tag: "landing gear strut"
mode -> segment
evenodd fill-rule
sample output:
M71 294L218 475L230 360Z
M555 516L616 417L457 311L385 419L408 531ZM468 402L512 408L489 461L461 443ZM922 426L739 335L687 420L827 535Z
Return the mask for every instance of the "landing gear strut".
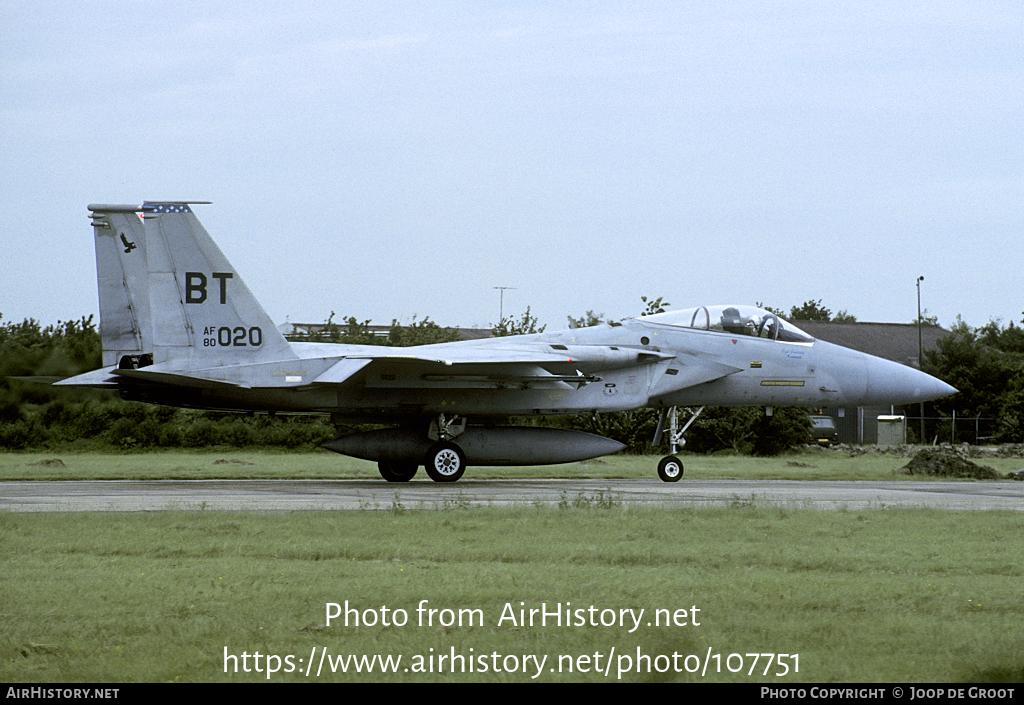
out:
M662 458L658 465L658 474L661 480L667 482L675 482L682 478L684 471L684 467L681 461L675 455L685 444L684 434L693 422L698 417L705 407L700 407L680 430L679 425L679 409L675 405L662 410L653 443L656 447L660 445L664 434L666 421L668 421L669 446L671 455Z

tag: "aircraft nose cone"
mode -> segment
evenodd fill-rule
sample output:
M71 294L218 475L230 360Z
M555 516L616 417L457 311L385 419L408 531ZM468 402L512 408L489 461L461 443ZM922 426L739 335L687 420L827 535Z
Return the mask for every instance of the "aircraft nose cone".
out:
M867 394L874 402L888 404L902 404L923 402L945 397L958 392L955 388L938 379L919 370L898 363L869 356L867 362Z
M933 398L941 398L958 393L959 390L952 386L933 377L937 383L938 390L942 393Z

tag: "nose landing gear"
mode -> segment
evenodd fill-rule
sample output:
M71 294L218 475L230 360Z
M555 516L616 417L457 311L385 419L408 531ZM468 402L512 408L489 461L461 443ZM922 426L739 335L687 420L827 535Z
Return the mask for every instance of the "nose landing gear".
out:
M671 455L663 457L658 465L658 475L663 482L675 482L681 479L684 473L683 463L675 455L685 444L684 434L704 409L703 405L696 411L680 430L679 425L679 407L673 406L662 410L653 443L656 447L660 445L664 434L666 421L668 422L668 438Z

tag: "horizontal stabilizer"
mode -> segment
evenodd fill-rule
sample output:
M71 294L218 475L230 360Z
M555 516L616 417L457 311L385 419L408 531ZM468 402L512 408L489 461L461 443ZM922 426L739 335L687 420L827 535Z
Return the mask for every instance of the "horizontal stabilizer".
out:
M211 379L192 375L179 374L168 372L152 371L147 369L114 370L115 375L147 382L193 388L200 388L215 389L228 387L233 388L249 388L248 385L227 381Z
M99 369L57 381L53 382L53 386L66 386L96 388L117 388L117 379L113 374L116 367Z
M69 378L62 376L36 375L29 375L27 376L6 376L5 379L36 384L56 385Z

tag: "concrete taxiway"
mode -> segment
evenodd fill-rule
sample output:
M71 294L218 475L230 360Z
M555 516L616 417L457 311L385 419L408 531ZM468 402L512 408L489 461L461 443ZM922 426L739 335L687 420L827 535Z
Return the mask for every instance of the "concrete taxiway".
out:
M41 512L223 511L271 512L388 509L398 502L407 509L439 509L470 506L537 506L579 503L612 502L630 506L685 507L745 504L815 509L882 509L892 507L929 507L952 510L1024 510L1024 482L807 481L687 480L668 484L653 479L631 480L465 480L452 484L440 484L425 480L391 484L380 480L225 480L0 482L0 511Z

